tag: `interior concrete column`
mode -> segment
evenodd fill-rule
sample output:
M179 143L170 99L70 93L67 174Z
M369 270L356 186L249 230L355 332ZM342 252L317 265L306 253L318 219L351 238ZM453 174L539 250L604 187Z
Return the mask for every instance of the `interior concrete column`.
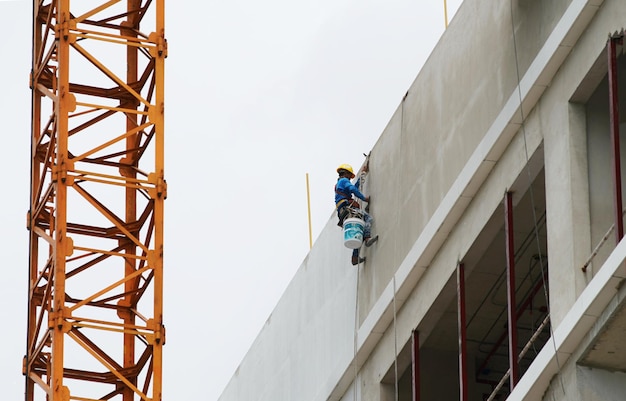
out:
M581 268L590 253L590 228L586 127L584 106L570 103L556 102L555 106L546 112L542 110L541 124L544 137L548 251L551 325L557 327L586 284L585 276Z

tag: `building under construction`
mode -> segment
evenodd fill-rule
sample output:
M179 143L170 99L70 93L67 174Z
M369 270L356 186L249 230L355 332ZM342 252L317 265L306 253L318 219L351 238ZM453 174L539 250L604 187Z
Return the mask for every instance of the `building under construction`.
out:
M432 400L626 400L625 291L621 283L626 278L621 156L626 108L626 58L623 54L623 29L626 25L626 3L622 0L521 0L501 1L465 0L371 151L363 192L372 197L373 232L380 238L373 246L360 249L365 262L353 267L334 212L222 395L219 401Z

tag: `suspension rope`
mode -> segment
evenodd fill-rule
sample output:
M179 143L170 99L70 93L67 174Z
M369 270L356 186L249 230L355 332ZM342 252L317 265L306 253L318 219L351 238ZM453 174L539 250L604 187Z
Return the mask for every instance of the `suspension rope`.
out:
M359 284L360 272L358 268L360 264L360 247L357 256L356 287L355 310L354 323L353 346L354 372L354 386L353 397L354 401L357 401L357 392L359 387L357 383L359 366L358 365L358 340L359 318ZM356 216L363 218L364 205L363 205L362 200L358 199L359 209L348 206L347 207L351 216ZM359 178L359 191L365 192L366 172L361 170ZM366 155L366 160L365 165L367 166L367 170L369 173L369 155Z
M513 0L510 0L511 24L515 61L517 84L521 122L521 129L524 142L524 148L526 163L526 169L528 180L535 236L540 267L542 272L543 288L547 311L548 316L550 316L550 305L544 268L543 257L541 250L541 242L539 237L539 233L536 213L534 192L532 185L532 177L529 164L529 156L525 123L526 117L524 113L521 89L521 82L518 51L517 46L517 39L515 29L515 21L513 7ZM554 336L553 325L549 324L549 329L554 351L555 359L557 366L557 371L559 374L559 380L564 396L566 392L561 373L561 364L558 355L556 343Z
M395 401L399 401L399 388L398 365L398 355L397 332L397 315L396 294L397 290L396 285L396 272L394 271L392 276L393 292L393 325L394 347L394 377ZM408 90L401 101L401 113L400 136L400 148L402 148L402 142L404 131L404 119L405 101L408 94ZM399 197L396 197L396 226L399 226ZM394 236L394 255L398 255L397 242L397 236Z
M357 197L358 208L350 206L346 207L348 211L350 217L357 217L365 220L365 213L364 201L358 198ZM363 194L365 191L366 176L369 171L369 155L364 154L366 158L365 165L367 169L367 172L361 169L359 176L359 189ZM357 261L357 269L361 263L361 259L360 252L363 245L363 244L358 248Z
M397 317L396 302L396 283L395 272L393 278L393 315L394 337L394 365L395 401L399 401L398 367L397 358L398 353L397 334L397 326L396 321Z
M357 383L358 373L358 345L357 343L358 339L359 317L359 279L360 273L358 269L356 271L356 286L355 309L354 324L353 347L354 371L354 383L353 400L357 401L357 393L358 387Z

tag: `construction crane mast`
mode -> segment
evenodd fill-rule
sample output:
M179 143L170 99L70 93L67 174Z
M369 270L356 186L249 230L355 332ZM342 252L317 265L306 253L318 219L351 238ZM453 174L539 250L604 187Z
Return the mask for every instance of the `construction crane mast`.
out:
M167 54L164 26L164 0L34 0L33 5L33 44L31 80L32 97L31 192L27 224L30 235L27 348L23 363L26 401L113 400L162 400L162 348L165 343L163 316L163 212L167 191L164 173L164 62Z

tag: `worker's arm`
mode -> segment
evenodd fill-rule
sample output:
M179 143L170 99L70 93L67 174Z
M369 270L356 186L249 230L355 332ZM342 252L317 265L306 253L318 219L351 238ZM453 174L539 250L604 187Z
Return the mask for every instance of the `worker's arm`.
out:
M367 202L371 201L370 200L369 196L364 196L360 191L360 185L361 177L359 177L353 186L352 184L351 184L354 189L352 192L353 193L360 199L365 201Z
M369 197L367 197L360 192L357 186L350 184L348 188L348 190L358 198L365 201L369 201Z
M369 197L364 195L360 192L359 188L351 183L349 179L345 178L341 178L337 184L337 188L336 193L344 194L350 197L353 194L358 198L367 202L369 202ZM339 199L336 195L336 203Z

